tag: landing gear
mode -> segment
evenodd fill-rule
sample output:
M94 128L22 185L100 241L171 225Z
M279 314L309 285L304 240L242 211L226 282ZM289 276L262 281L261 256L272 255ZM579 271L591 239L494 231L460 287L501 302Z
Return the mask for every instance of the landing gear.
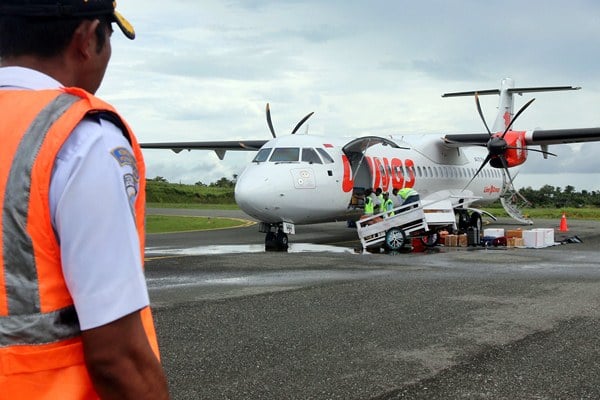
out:
M469 227L476 228L477 228L478 232L482 232L483 226L481 214L477 212L473 212L470 217L469 222Z
M265 240L265 251L287 251L289 246L288 243L288 238L287 234L283 231L282 226L271 224L261 223L259 231L266 233Z
M457 218L457 225L458 231L463 233L467 232L468 228L477 228L481 233L483 226L481 213L474 211L473 210L470 214L469 211L465 209L456 209L455 211Z

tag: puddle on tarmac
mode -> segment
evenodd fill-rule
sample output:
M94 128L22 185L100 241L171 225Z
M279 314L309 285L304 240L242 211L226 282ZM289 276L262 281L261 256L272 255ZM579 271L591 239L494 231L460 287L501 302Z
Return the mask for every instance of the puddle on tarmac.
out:
M352 280L389 275L391 271L383 270L352 270L304 270L273 272L258 272L248 275L234 275L230 273L200 273L196 271L192 274L158 277L160 278L147 278L147 284L150 291L165 289L203 287L209 286L216 287L237 287L241 286L248 287L285 287L310 284L316 282Z
M258 253L265 252L265 248L264 244L251 244L249 245L212 245L178 249L155 247L148 247L144 250L147 256L183 255L191 255L189 256L202 255L229 254L246 253ZM306 243L289 243L288 253L320 252L343 253L355 253L354 249L350 248L327 245L321 245Z

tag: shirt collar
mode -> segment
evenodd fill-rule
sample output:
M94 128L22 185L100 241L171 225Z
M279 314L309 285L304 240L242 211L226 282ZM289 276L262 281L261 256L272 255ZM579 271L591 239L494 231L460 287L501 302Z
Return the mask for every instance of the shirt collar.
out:
M63 87L62 84L53 78L39 71L23 67L9 66L11 67L0 67L0 89L25 89L36 90L55 89Z

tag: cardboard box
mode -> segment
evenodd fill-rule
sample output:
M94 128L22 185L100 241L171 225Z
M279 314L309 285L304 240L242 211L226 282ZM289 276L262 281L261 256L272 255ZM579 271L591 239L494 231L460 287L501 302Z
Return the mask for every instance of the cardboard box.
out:
M523 238L517 237L508 237L507 240L507 247L524 247L524 242Z
M544 240L544 233L538 230L525 230L522 234L522 238L524 242L524 247L531 248L540 248L545 247Z
M532 230L536 231L540 231L543 237L543 245L544 247L553 246L554 244L554 229L552 228L537 228Z
M445 246L450 247L456 247L458 242L457 235L449 234L445 237L445 243L444 241Z
M483 236L492 237L496 238L499 237L505 236L503 228L485 228L484 231Z
M506 235L504 235L508 238L522 238L522 231L521 229L518 229L514 230L506 230Z
M467 247L468 245L468 241L467 234L460 234L462 235L458 235L458 246L461 247Z

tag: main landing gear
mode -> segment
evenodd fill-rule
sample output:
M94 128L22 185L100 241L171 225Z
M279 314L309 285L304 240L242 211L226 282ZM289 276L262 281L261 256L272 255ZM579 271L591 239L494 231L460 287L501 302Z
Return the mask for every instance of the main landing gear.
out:
M265 240L265 251L288 251L288 236L283 230L282 224L260 223L259 230L261 232L266 233Z
M465 209L455 209L455 213L457 217L457 226L459 232L466 232L470 228L477 228L478 232L482 232L483 225L482 221L482 217L480 213L473 211L470 214L469 211Z

